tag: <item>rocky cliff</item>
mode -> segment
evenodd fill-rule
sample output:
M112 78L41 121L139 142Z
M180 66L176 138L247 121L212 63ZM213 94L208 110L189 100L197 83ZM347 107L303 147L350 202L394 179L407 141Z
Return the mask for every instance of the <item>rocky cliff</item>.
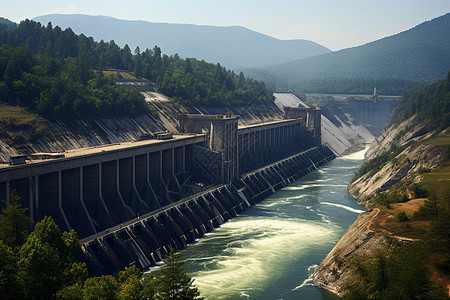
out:
M378 210L376 209L360 214L358 218L341 238L332 250L321 263L314 273L313 281L316 286L323 288L341 296L345 291L345 284L351 280L354 274L355 268L353 264L355 260L368 256L378 249L385 247L388 243L388 238L375 232L370 229L370 225L373 218L378 214Z
M419 170L432 170L440 166L446 158L445 147L426 143L426 140L437 133L428 131L426 125L420 124L416 124L414 116L397 126L391 126L384 131L381 136L372 143L365 156L366 161L377 159L379 163L373 163L372 169L349 185L348 190L363 206L367 207L374 197L376 193L385 192L401 181L405 181L419 183L422 179Z
M431 171L441 166L447 159L447 147L434 143L428 143L430 137L438 135L445 138L449 136L447 132L428 132L427 126L416 122L414 116L397 126L391 126L384 131L381 136L374 141L366 153L365 157L372 169L349 185L348 190L364 207L369 208L373 206L372 201L378 193L397 191L405 192L409 184L422 182L423 177L423 170ZM374 229L372 222L378 226L383 223L383 217L378 208L373 208L359 216L315 271L313 280L315 285L342 296L345 292L345 287L352 279L356 271L355 262L361 261L374 254L377 249L384 249L394 241L412 241L412 239L399 236L382 228ZM405 203L396 205L401 207Z

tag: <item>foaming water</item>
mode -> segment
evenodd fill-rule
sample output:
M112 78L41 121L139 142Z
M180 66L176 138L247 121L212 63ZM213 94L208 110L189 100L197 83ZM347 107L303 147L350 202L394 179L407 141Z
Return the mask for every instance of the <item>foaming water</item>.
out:
M209 241L204 242L200 245L194 245L197 249L189 259L187 263L198 264L199 268L189 273L195 280L200 289L201 293L209 299L231 299L236 293L249 295L256 291L263 291L272 285L290 266L292 260L299 259L310 251L321 247L331 239L337 239L336 230L319 223L290 219L268 218L263 217L245 218L240 220L238 218L227 223L217 230L216 238L223 242L219 245L212 234ZM211 257L211 249L216 255Z
M366 147L366 148L357 152L344 156L340 157L340 159L345 160L363 160L364 158L364 156L367 151L369 147Z
M313 286L313 279L314 271L317 269L318 265L313 265L309 267L308 266L308 271L309 275L308 278L303 281L302 284L294 288L294 292L296 290L298 290L306 286Z
M347 206L339 204L326 202L322 202L322 204L329 205L342 208L352 212L359 213L361 213L365 211L363 210L357 209Z
M335 299L336 297L315 287L312 282L313 271L331 249L339 238L363 210L348 193L346 188L354 174L358 169L364 154L364 150L354 154L339 158L327 164L324 168L314 171L274 194L255 206L249 208L234 218L183 251L187 273L193 277L203 296L207 299Z

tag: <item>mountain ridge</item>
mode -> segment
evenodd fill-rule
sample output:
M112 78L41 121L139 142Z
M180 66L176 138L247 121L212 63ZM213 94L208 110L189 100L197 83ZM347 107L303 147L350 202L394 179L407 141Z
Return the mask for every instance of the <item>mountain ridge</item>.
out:
M450 66L450 26L450 13L422 23L414 27L399 33L355 47L344 49L338 51L281 64L268 66L255 70L245 70L246 75L259 79L277 81L288 80L292 81L332 78L385 78L432 81L445 78Z
M152 48L157 44L165 54L172 55L176 53L183 57L193 57L215 63L219 63L230 68L258 67L270 64L275 64L331 52L329 49L312 41L298 39L290 40L281 40L252 30L242 26L220 26L168 23L160 23L137 20L122 20L105 16L93 16L78 14L71 15L51 14L36 17L32 19L45 25L49 22L62 28L70 27L74 32L92 36L97 40L113 40L120 45L128 44L133 50L137 45L143 50Z

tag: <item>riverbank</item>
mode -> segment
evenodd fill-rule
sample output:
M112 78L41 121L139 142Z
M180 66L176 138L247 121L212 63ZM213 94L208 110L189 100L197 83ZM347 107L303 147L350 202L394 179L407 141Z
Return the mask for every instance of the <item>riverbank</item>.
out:
M386 237L377 233L370 229L371 223L379 212L378 208L370 211L361 213L357 219L340 239L333 249L328 254L314 273L313 281L316 286L327 290L341 296L345 293L344 285L352 280L354 275L354 268L353 264L357 259L365 257L373 253L378 249L386 247L389 242Z
M364 282L359 271L380 259L376 254L385 253L385 259L404 249L403 245L422 244L426 247L420 253L417 249L411 250L418 256L423 254L422 260L418 260L416 268L425 268L428 275L423 275L424 286L443 286L448 291L450 287L448 277L445 270L448 259L444 252L429 244L440 234L436 228L438 222L445 227L445 216L449 213L445 202L448 197L448 187L445 183L449 181L448 153L450 138L445 131L439 134L427 131L425 126L414 124L414 117L395 127L389 128L371 146L365 156L366 160L358 173L359 177L350 184L348 189L361 205L371 210L361 214L326 257L314 273L313 280L315 285L341 296L348 292L349 285L356 282ZM422 295L436 292L430 287L426 290L416 291ZM448 239L445 233L439 240ZM383 293L387 288L387 283L385 283ZM375 265L374 270L381 267Z
M348 193L346 188L354 173L360 166L363 156L363 151L350 155L342 156L303 176L255 205L250 207L182 251L187 273L193 277L205 299L240 299L247 297L253 300L278 299L290 300L303 299L336 299L336 296L313 285L312 274L317 266L362 211L360 207Z

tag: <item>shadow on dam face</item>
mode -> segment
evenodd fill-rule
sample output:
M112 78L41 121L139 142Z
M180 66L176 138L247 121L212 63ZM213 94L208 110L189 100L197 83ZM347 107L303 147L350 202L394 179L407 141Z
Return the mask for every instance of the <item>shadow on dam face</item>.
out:
M334 154L328 147L315 147L244 175L238 180L230 184L220 186L193 196L162 208L158 211L144 215L109 229L97 235L83 240L83 256L91 272L96 275L113 273L123 268L134 264L144 269L154 265L159 261L172 249L181 249L233 217L246 208L257 203L302 176L335 158Z
M320 146L320 111L310 110L317 118L295 118L237 127L237 117L215 115L200 118L200 123L209 122L208 133L173 135L163 134L163 139L154 139L68 151L61 157L0 169L0 197L9 201L9 195L14 190L22 199L34 220L38 221L45 215L51 215L62 230L76 229L82 241L84 258L93 274L104 274L113 273L131 264L146 268L161 260L168 251L181 248L233 217L245 208L258 202L303 175L335 157L330 148Z

